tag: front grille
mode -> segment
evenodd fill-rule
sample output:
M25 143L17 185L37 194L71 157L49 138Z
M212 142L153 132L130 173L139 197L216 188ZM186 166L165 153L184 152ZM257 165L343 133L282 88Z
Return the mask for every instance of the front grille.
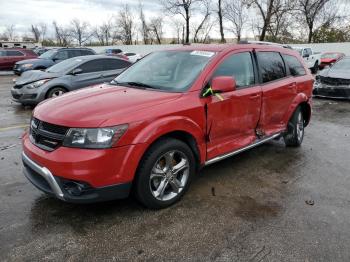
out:
M329 77L325 77L321 76L320 78L321 82L328 85L339 86L350 85L350 79L335 78Z
M30 128L30 138L33 144L47 151L52 151L62 145L65 135L69 128L67 127L56 125L41 121L35 118L32 118Z

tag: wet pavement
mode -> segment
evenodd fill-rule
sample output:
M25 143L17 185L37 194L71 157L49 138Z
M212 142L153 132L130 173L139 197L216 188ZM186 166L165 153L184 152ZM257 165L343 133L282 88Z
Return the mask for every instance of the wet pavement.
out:
M301 148L286 148L282 141L274 141L203 169L182 200L177 204L167 209L159 211L147 210L131 199L91 205L72 205L46 196L33 187L22 175L20 158L21 148L19 138L30 117L31 109L22 107L10 101L11 77L1 76L0 82L0 261L36 261L40 260L55 261L94 261L98 260L119 261L273 261L350 261L350 102L327 100L314 100L314 114Z

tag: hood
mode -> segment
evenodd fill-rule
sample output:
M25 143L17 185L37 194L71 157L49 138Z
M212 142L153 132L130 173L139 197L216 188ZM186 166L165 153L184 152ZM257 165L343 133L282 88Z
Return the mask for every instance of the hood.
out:
M30 59L22 60L15 63L18 65L29 64L38 65L49 66L54 64L54 61L50 59L36 58L32 59Z
M155 106L172 101L182 96L182 93L171 93L149 90L145 90L105 84L94 86L71 92L59 97L47 100L36 107L33 114L37 118L43 121L58 125L70 127L90 127L109 126L134 122L143 119L135 119L134 114L142 109L143 118L151 117L147 112L153 110Z
M46 79L50 79L58 77L62 75L62 73L49 73L44 71L38 70L29 70L31 71L26 71L22 73L22 75L18 78L16 80L16 85L22 85L34 82L39 80Z
M322 58L321 61L323 63L331 63L336 62L337 59L333 58Z
M334 70L332 67L320 72L320 75L326 77L337 78L346 79L350 79L350 74L349 70Z

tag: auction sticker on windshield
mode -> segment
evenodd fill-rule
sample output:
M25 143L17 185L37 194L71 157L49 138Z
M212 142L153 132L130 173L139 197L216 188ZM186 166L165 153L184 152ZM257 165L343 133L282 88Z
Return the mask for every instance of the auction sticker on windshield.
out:
M193 51L192 50L191 55L203 56L207 57L211 57L215 54L214 52L204 51Z

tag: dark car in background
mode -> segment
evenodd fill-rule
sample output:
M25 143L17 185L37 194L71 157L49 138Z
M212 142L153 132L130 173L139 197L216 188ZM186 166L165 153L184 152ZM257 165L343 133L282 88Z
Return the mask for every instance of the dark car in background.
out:
M350 57L345 57L340 60L331 66L323 70L316 76L316 80L313 91L313 96L346 99L350 99Z
M90 55L96 55L95 51L89 48L58 48L56 49L52 49L44 53L35 59L26 60L18 62L14 65L13 70L15 74L20 75L24 72L30 70L42 70L47 68L55 64L70 58L81 56Z
M19 48L10 48L6 49L0 49L0 69L3 70L11 70L16 62L23 60L25 60L38 57L36 53L29 49Z
M113 79L132 63L118 58L99 55L90 55L88 56L82 56L68 59L49 68L44 71L37 70L33 70L25 72L17 80L14 86L11 90L13 100L24 105L36 104L48 98L59 96L69 91L105 82L109 82Z
M32 50L39 56L48 51L50 49L43 47L37 47Z
M345 55L344 53L336 52L326 52L321 55L321 62L319 66L320 69L322 69L333 64L339 60L340 59L344 57Z

